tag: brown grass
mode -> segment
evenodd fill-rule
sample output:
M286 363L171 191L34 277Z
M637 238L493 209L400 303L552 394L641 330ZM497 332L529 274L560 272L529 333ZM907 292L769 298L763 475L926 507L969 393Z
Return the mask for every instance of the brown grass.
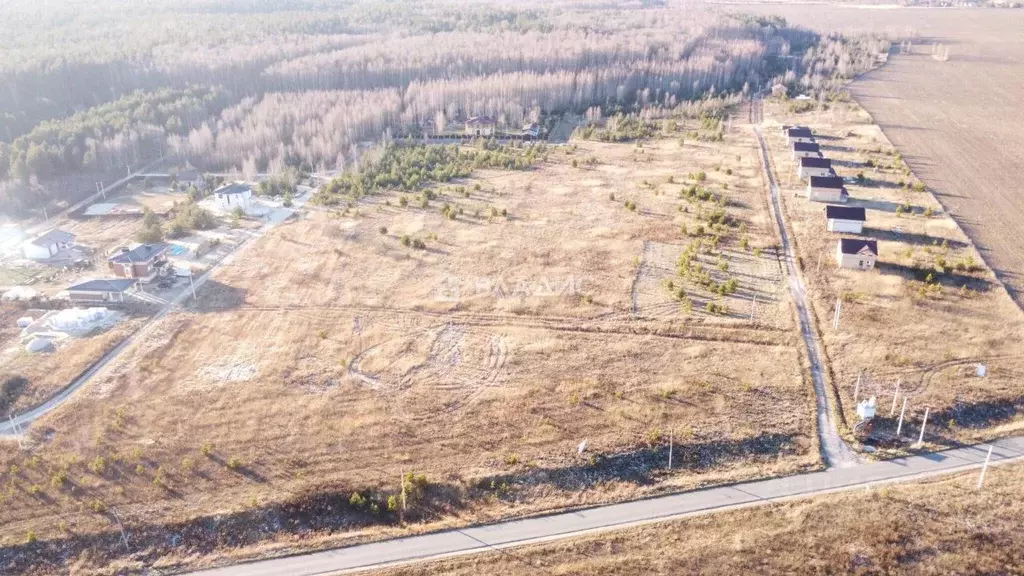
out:
M855 573L860 574L1021 574L1023 535L1018 522L1024 514L1024 503L1019 497L1023 464L1013 464L989 470L984 491L975 490L977 472L915 483L878 488L721 513L581 538L374 572L390 576L503 574L509 576L547 574L785 574Z
M750 129L738 129L721 144L689 143L682 149L674 138L636 145L581 142L576 150L552 152L545 165L526 173L485 172L465 183L468 200L451 186L428 208L399 208L397 192L372 197L346 215L319 211L277 228L216 274L194 310L170 315L70 404L36 427L54 435L38 447L39 466L28 471L23 456L7 450L0 463L20 467L3 499L4 544L13 544L32 528L41 540L59 538L61 520L71 525L76 549L91 534L109 534L111 519L91 508L97 500L158 540L169 523L202 524L210 514L273 509L311 494L358 489L387 498L403 471L426 474L432 508L417 511L415 529L436 528L808 469L818 464L810 388L804 381L771 234ZM697 303L688 314L659 283L673 276L676 254L689 239L679 234L682 223L693 229L701 203L678 198L689 172L707 171L706 187L729 198L728 214L744 225L751 247L744 251L737 228L721 241L731 272L741 279L728 316L707 314L699 305L711 295L693 285L686 290ZM347 517L344 510L332 533L306 545L323 546L395 533L391 514L370 523ZM291 534L269 532L214 549L242 557L287 545ZM165 563L196 561L189 554L212 551L206 538L197 547L166 551ZM438 292L449 278L469 279L459 301L440 298ZM739 309L743 289L759 294L756 326ZM570 277L582 280L577 293L541 292L545 279L557 287ZM677 471L663 472L668 434L675 438ZM49 487L48 478L65 469L75 490ZM500 280L509 291L474 290L477 278ZM427 250L406 249L398 239L404 234L427 241ZM453 222L439 213L443 201L464 209ZM572 169L569 160L592 155L599 163ZM659 260L643 252L644 241L659 242ZM89 468L98 456L111 463L103 473ZM490 206L507 209L508 217L488 217ZM46 498L28 493L32 485L43 485ZM635 213L622 206L627 198L638 203ZM585 439L589 449L580 457L575 448ZM641 285L634 313L633 283Z

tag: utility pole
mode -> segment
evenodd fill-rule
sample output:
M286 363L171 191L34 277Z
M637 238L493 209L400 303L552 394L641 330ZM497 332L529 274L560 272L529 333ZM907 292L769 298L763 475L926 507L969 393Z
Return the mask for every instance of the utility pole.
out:
M859 397L859 392L861 384L862 376L863 372L860 372L858 375L857 381L855 385L854 395L853 396L853 401L855 405L858 401Z
M921 447L923 444L923 437L924 435L929 413L929 407L926 407L926 409L923 420L917 444L918 447Z
M404 469L401 473L401 492L400 490L401 497L400 520L400 524L404 526L404 515L406 508L406 501L405 478Z
M893 399L890 412L890 418L895 414L895 410L897 403L898 398L900 389L901 379L898 379L896 385Z
M902 427L906 408L908 400L908 398L904 396L904 400L900 414L896 436L898 438L901 434Z
M989 462L992 454L993 446L990 444L987 454L981 473L978 480L977 489L981 490L983 483Z
M753 294L751 304L750 319L752 323L756 322L756 295Z
M839 323L841 311L841 303L842 303L841 299L837 298L837 300L834 315L833 326L834 330L838 330Z
M672 471L673 448L673 433L670 429L670 440L668 460L668 469Z
M197 299L194 283L194 274L193 274L190 269L189 279L190 281L190 285L193 297L193 300L196 301Z

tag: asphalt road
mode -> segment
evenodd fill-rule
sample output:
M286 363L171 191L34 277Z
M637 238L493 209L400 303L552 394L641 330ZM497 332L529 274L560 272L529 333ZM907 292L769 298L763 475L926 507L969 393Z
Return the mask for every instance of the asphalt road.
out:
M540 517L435 533L294 556L259 561L192 573L197 576L308 576L363 571L392 565L481 552L583 535L587 533L621 528L744 506L750 506L892 482L905 481L932 475L975 469L985 460L988 445L980 445L845 468L833 467L826 471L700 490L673 495ZM1024 436L994 441L991 463L996 464L1024 460Z
M834 417L835 411L832 400L826 388L825 370L821 358L820 345L812 322L806 290L799 268L796 264L796 257L783 218L783 211L779 195L779 189L771 167L769 152L759 125L754 125L762 155L763 167L769 184L775 222L780 235L786 265L789 288L797 311L801 334L807 353L816 400L817 426L822 457L829 466L847 467L857 465L858 457L839 434ZM761 102L758 97L751 104L757 108L755 121L761 122L760 108Z

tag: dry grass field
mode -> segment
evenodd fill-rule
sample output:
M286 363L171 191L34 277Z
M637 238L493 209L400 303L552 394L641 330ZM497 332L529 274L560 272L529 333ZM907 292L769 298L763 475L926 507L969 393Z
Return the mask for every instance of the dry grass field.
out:
M879 424L883 429L896 428L890 410L896 384L900 382L900 400L907 396L910 422L904 429L915 437L926 406L930 408L931 438L936 444L976 440L1012 429L1012 419L1021 406L1024 357L1020 342L1024 332L1024 317L952 218L914 176L870 116L854 103L833 103L828 111L793 113L790 103L775 101L766 104L766 131L782 187L783 200L806 274L833 375L849 426L857 422L852 397L858 376L862 378L861 398L876 394L880 401ZM781 124L808 124L819 138L823 154L833 159L838 175L861 180L847 185L850 205L867 209L867 220L862 238L877 239L880 255L875 271L838 270L835 260L836 242L845 235L825 231L824 203L808 202L780 128ZM833 328L832 320L837 300L843 300L838 331ZM979 379L975 371L977 363L987 365L988 375Z
M408 518L416 531L810 469L819 465L811 387L805 382L749 125L714 143L664 138L631 145L579 141L526 172L481 171L465 182L438 188L427 208L391 192L368 197L346 212L312 207L302 218L277 227L216 273L191 309L169 315L69 403L35 426L35 459L5 448L0 541L14 554L29 532L48 545L76 550L117 536L111 510L133 528L140 550L109 566L190 565L213 551L240 557L401 533L386 506L404 472L424 475L422 495ZM708 271L705 285L677 276L677 259L698 238L707 244L690 257ZM107 559L80 557L80 573L102 572ZM731 224L714 228L721 244L715 252L710 215L718 211ZM674 439L676 470L666 472L668 436ZM731 294L710 292L732 277L737 283ZM426 242L423 250L401 244L405 236ZM460 212L453 221L440 212L445 202ZM355 490L373 504L351 504Z
M1024 465L1014 464L990 469L982 492L975 489L977 472L915 483L833 495L711 515L550 543L375 572L387 576L503 574L509 576L584 574L630 575L709 574L1021 574L1023 535L1018 522L1024 514L1024 503L1019 496Z

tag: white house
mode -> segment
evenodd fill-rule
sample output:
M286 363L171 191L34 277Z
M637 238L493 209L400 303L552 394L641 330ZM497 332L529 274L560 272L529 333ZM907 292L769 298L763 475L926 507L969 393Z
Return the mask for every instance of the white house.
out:
M834 175L832 169L831 160L827 158L813 157L802 157L799 159L798 176L802 179L806 179L815 176L821 177Z
M843 179L837 176L821 177L810 177L807 189L807 196L809 200L821 202L838 202L845 203L848 199L848 194L844 186Z
M832 232L843 232L859 234L863 232L863 226L866 219L866 210L862 207L850 207L829 205L825 207L825 214L827 229Z
M215 203L217 208L225 212L232 212L239 207L246 212L250 209L252 190L251 186L242 182L237 181L217 188L214 192Z
M793 144L798 142L805 143L810 143L814 142L813 132L809 128L797 126L788 129L786 132L789 144Z
M484 116L475 116L468 119L465 123L465 134L473 136L490 136L494 134L496 129L496 121L490 117Z
M25 258L36 260L46 260L57 256L61 251L69 249L74 243L75 235L58 229L53 229L45 233L22 244L22 252Z
M87 281L67 288L71 302L82 303L113 302L124 302L126 293L135 285L135 279L102 279Z
M839 241L837 248L837 263L840 268L866 270L874 267L878 256L877 242L873 240L865 240L844 238Z
M822 157L818 143L796 142L792 143L793 155L793 159L796 160L806 157L813 157L818 158Z

